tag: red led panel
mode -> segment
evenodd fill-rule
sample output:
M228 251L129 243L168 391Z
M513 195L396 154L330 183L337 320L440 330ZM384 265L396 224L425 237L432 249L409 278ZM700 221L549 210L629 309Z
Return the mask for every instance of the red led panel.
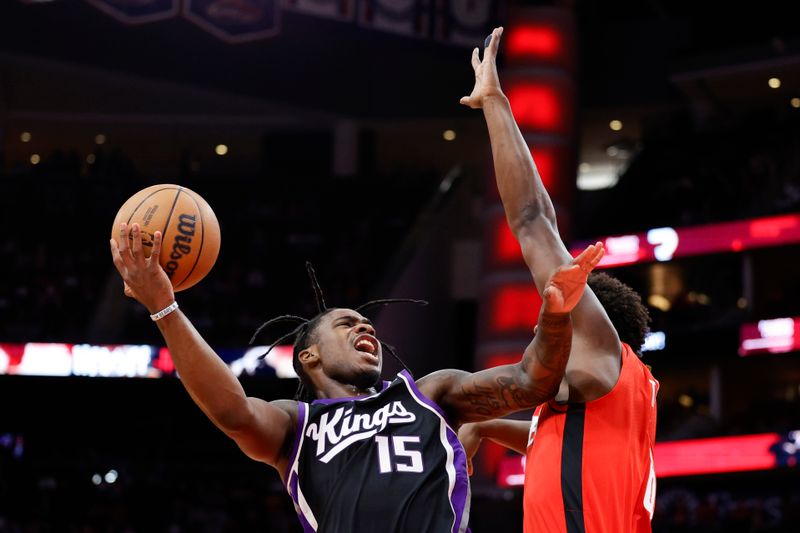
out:
M492 237L493 247L493 262L501 264L518 263L523 260L520 246L516 238L508 225L505 216L498 216L493 223Z
M503 353L493 354L486 358L483 367L485 369L506 365L519 363L522 358L523 354L520 350L519 352Z
M746 356L760 354L774 354L800 351L800 318L779 318L775 319L763 320L756 323L741 324L740 337L739 356Z
M771 469L777 467L776 448L782 440L777 433L727 437L659 443L655 446L654 459L657 477L682 476Z
M654 450L654 462L657 478L776 469L780 467L797 467L796 441L784 438L776 433L761 434L686 440L656 443ZM497 468L497 484L502 487L521 486L524 481L524 457L520 456L504 457Z
M563 131L565 118L564 103L553 85L537 81L516 81L506 92L515 118L521 129L530 129L546 131Z
M533 280L528 283L513 283L497 287L490 296L490 326L492 334L514 332L522 330L532 333L538 319L538 315L541 305L541 299L535 287Z
M791 214L779 216L682 228L656 228L644 233L600 238L605 243L606 253L599 266L610 267L656 261L668 261L674 258L725 252L738 252L749 249L800 243L800 214ZM594 241L574 243L571 250L573 254L579 253L583 248Z
M509 28L505 36L505 48L506 56L509 60L536 59L554 60L564 53L563 37L557 28L547 25L527 24Z

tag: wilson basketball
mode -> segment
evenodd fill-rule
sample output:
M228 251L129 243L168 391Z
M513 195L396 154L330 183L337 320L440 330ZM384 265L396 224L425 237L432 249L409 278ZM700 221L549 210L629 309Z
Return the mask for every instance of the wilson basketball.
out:
M119 243L119 225L124 222L130 226L135 223L140 224L144 254L149 257L152 250L155 231L162 231L162 246L159 262L170 278L175 291L184 290L196 284L208 274L218 257L221 241L219 223L209 204L198 194L187 188L171 184L163 184L149 187L137 192L124 203L117 214L110 235Z

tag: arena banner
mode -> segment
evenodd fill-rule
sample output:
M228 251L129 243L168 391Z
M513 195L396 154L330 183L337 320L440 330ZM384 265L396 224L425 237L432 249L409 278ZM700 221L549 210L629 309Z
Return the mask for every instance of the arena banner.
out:
M705 475L740 472L769 470L783 468L797 468L800 451L800 431L791 431L784 433L769 433L682 440L656 443L653 454L655 470L658 478ZM524 485L525 457L520 455L507 456L498 464L496 483L503 488Z
M176 16L180 10L180 0L85 0L90 4L112 17L123 23L131 25L147 23L167 19Z
M407 36L424 38L429 35L431 24L431 8L429 0L360 0L358 22L361 26Z
M247 42L274 36L280 32L280 0L184 0L183 15L186 19L225 42L233 44Z
M745 323L740 326L740 343L738 352L741 357L754 355L787 353L800 351L800 316L791 318L780 318L761 320L755 323Z
M346 21L352 21L356 12L355 4L355 0L284 0L284 9L288 11L292 11L308 15L324 18Z
M652 229L643 233L602 237L588 241L573 243L569 250L574 256L589 244L602 240L607 251L598 268L620 266L657 261L669 261L676 258L728 252L736 253L751 249L788 245L800 243L800 214L790 214L689 227L677 228L665 227Z
M497 7L497 0L437 0L436 10L437 14L435 29L435 38L440 41L468 47L483 47L484 40L488 34L487 28L491 28L496 21Z
M142 377L151 378L176 376L176 371L168 348L149 345L103 345L52 343L26 343L22 344L0 343L0 375L16 375L25 376ZM277 346L264 358L260 357L266 352L266 346L253 346L246 348L216 349L217 353L238 377L259 375L292 378L296 377L292 364L292 346Z

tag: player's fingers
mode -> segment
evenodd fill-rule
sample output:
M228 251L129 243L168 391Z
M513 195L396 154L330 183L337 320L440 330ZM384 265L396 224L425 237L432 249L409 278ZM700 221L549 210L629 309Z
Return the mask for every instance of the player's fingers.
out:
M470 97L466 96L465 96L460 99L460 103L463 105L465 105L469 106L470 104Z
M162 242L162 234L160 231L156 231L154 235L152 251L149 260L149 266L154 267L159 264L159 258L161 250Z
M588 266L592 269L596 267L605 255L605 250L603 244L599 242L595 244L595 248L594 252L587 262Z
M121 256L116 242L114 239L110 239L110 244L112 259L114 265L117 269L120 274L124 276L126 272L125 265L123 260Z
M500 38L503 32L503 27L498 27L493 30L490 43L487 49L484 54L484 60L489 58L493 61L496 57L499 46Z
M120 226L120 237L118 245L119 247L119 252L123 259L128 255L130 255L129 248L128 233L129 229L126 223L122 223Z
M479 50L477 47L473 50L471 58L471 62L473 69L477 71L481 63L479 56Z
M473 463L471 458L467 460L468 475L471 476L473 475Z
M132 243L131 250L133 256L138 262L142 262L144 258L142 249L141 230L139 224L135 223L132 226L132 233L133 239Z

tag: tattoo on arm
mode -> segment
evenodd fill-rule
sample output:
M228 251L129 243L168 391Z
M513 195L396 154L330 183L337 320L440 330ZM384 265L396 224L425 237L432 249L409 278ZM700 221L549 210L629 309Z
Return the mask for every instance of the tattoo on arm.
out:
M520 364L498 367L470 375L460 385L461 406L462 412L468 411L472 417L483 418L491 418L505 415L515 411L531 408L552 398L557 392L563 376L571 348L571 323L569 315L553 315L541 314L539 321L539 330L534 340L528 348Z

